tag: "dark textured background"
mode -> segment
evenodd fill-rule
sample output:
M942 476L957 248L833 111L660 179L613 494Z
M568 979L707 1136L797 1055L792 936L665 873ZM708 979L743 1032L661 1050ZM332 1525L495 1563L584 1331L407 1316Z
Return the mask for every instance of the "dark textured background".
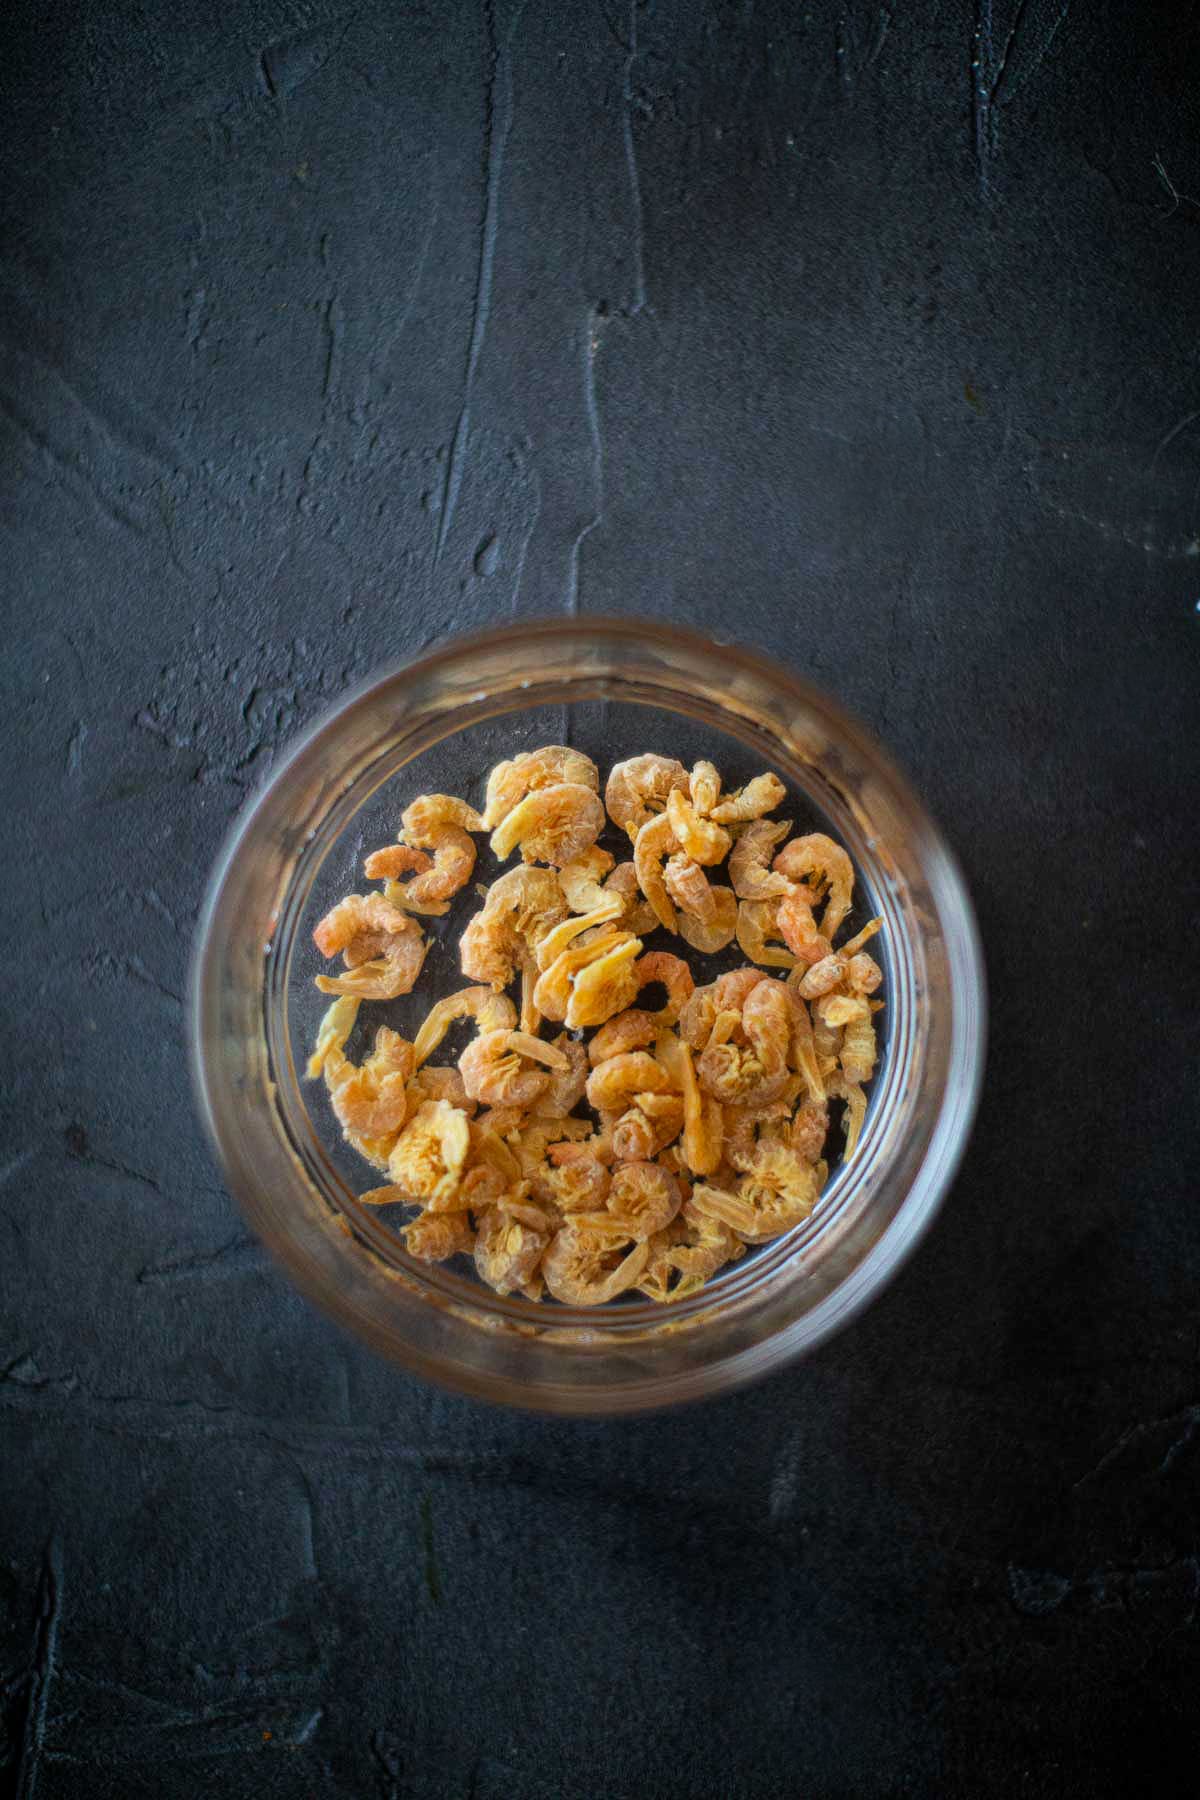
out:
M560 1800L1125 1794L1197 1737L1200 1478L1195 945L1200 219L1197 6L1014 1L467 5L10 1L0 25L2 529L7 635L0 704L10 927L0 1099L0 1764L25 1800L230 1796ZM757 1391L667 1418L573 1425L484 1410L415 1386L314 1316L248 1242L197 1133L187 1088L182 997L190 933L218 841L281 745L362 673L457 626L573 608L663 614L738 633L828 683L893 746L958 847L978 903L994 1000L990 1068L979 1124L956 1189L918 1258L852 1332Z

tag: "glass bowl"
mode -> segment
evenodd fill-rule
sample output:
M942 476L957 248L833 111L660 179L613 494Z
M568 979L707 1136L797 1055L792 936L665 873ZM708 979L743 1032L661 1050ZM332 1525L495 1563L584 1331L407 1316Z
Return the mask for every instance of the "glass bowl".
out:
M819 1344L877 1293L917 1242L951 1181L972 1120L982 1070L985 1011L982 965L971 907L953 857L916 798L871 737L826 695L777 663L673 627L625 620L534 621L450 642L368 683L302 738L243 814L218 860L201 919L192 980L191 1044L199 1105L231 1186L252 1227L303 1291L382 1354L420 1375L476 1397L563 1413L617 1413L699 1398L757 1379ZM602 766L646 750L713 759L731 786L768 767L788 782L797 830L824 828L847 847L857 867L856 910L846 930L878 912L885 924L873 947L884 967L879 1060L862 1135L853 1158L834 1166L818 1207L804 1225L733 1263L693 1297L667 1307L629 1297L594 1310L496 1295L455 1263L429 1266L408 1258L399 1235L354 1195L382 1179L340 1141L321 1083L303 1080L304 1061L326 1001L314 991L311 926L330 903L358 886L362 852L395 837L399 809L418 791L450 791L480 804L488 769L502 756L549 741L572 742ZM430 1000L465 983L453 955L462 915L424 922L435 941L414 997L363 1013L411 1033ZM735 948L712 971L744 961Z

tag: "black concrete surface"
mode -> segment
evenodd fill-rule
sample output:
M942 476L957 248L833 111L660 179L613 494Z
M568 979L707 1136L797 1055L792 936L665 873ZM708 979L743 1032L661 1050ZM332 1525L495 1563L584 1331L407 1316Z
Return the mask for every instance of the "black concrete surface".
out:
M0 713L8 929L0 1113L0 1778L25 1800L228 1796L565 1800L1137 1794L1198 1747L1200 1496L1195 944L1200 222L1197 8L1058 0L402 4L11 1L0 19L0 419L5 636ZM980 913L993 997L989 1075L975 1138L940 1222L895 1286L849 1333L760 1389L677 1415L623 1423L555 1423L450 1400L377 1363L298 1300L247 1239L194 1122L184 1061L183 981L196 910L220 838L283 744L368 669L458 627L568 610L648 613L740 635L826 683L874 726L908 768L961 855Z

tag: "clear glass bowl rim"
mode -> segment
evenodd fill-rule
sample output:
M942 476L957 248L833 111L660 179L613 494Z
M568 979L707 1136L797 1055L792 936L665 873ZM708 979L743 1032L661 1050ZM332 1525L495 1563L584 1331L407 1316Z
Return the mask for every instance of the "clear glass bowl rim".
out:
M190 1053L198 1108L232 1191L247 1218L298 1286L334 1317L414 1372L474 1397L563 1413L588 1414L626 1412L699 1398L745 1384L808 1352L849 1321L890 1281L924 1234L951 1182L970 1131L981 1084L986 1033L986 1003L982 958L973 911L954 857L908 783L871 735L824 690L751 650L675 626L635 618L530 619L482 632L454 636L367 678L300 736L236 820L217 859L197 929L190 988ZM540 670L552 639L561 663L572 642L615 660L625 654L670 668L676 684L663 683L664 694L678 691L702 669L716 685L710 700L719 707L739 680L822 722L834 743L871 775L909 824L936 905L948 979L944 1083L919 1164L892 1203L881 1234L852 1257L846 1274L814 1306L762 1340L732 1343L683 1370L595 1380L595 1362L581 1384L579 1361L560 1378L527 1383L473 1355L462 1362L422 1343L421 1314L410 1319L411 1339L381 1320L379 1284L341 1283L335 1257L353 1241L343 1230L314 1257L313 1220L291 1232L248 1166L235 1123L243 1097L219 1050L222 988L236 978L231 943L244 924L227 916L230 887L244 859L255 855L255 836L274 796L320 758L350 719L394 690L398 700L476 660L504 656L514 669ZM285 1135L275 1112L264 1034L258 1110L271 1113L275 1136ZM554 1352L566 1360L595 1352L591 1330L581 1329L577 1345L560 1331ZM677 658L690 672L681 682ZM292 1155L294 1177L304 1181Z

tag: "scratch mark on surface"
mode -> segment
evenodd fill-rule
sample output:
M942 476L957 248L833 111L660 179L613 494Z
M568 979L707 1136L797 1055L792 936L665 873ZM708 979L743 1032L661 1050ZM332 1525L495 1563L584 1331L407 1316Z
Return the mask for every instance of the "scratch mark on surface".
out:
M1168 173L1160 155L1156 154L1152 161L1152 165L1159 180L1172 202L1171 208L1162 216L1167 219L1171 218L1183 203L1200 208L1200 201L1191 195L1182 193Z
M1068 15L1070 8L1070 0L1063 0L1055 18L1048 31L1039 43L1034 43L1031 54L1025 59L1025 65L1009 84L1010 98L1015 96L1037 73L1048 55L1061 27Z
M63 1571L61 1547L56 1536L46 1545L38 1594L39 1617L30 1680L29 1696L15 1788L17 1800L34 1800L45 1741L46 1722L50 1689L57 1670L58 1644L63 1594Z
M892 21L892 14L889 8L881 6L879 9L875 33L872 43L864 62L864 68L869 69L874 66L883 49Z
M423 282L428 257L440 211L440 201L435 189L432 198L426 228L407 293L394 320L386 340L386 351L390 353L405 331ZM369 379L376 375L384 358L383 347L378 339L373 345L368 368L368 377L365 386L369 386Z
M1159 457L1179 435L1200 418L1200 409L1186 415L1181 419L1160 439L1152 458L1150 468L1153 473Z
M42 430L20 412L7 397L0 396L0 412L34 451L53 468L67 490L78 493L81 488L96 512L113 524L137 537L146 537L145 528L135 517L106 493L80 456L64 454Z
M637 317L646 305L644 258L644 218L640 179L633 134L633 67L638 56L637 15L639 0L631 0L627 51L624 69L622 97L622 131L630 191L630 202L632 221L632 247L634 271L634 298L627 310L631 317Z
M990 98L988 79L992 58L992 19L991 0L977 0L972 63L972 105L973 139L979 194L984 201L990 198L989 158L990 132Z
M119 980L132 980L173 1003L177 1007L183 1007L182 995L161 982L137 955L128 955L119 957L107 952L84 960L90 972L112 976Z
M1128 1428L1094 1466L1073 1483L1073 1489L1078 1490L1099 1476L1132 1446L1141 1443L1152 1434L1166 1429L1172 1436L1155 1472L1166 1475L1200 1432L1200 1403L1193 1403L1174 1413L1136 1424Z
M480 233L478 266L472 304L472 320L460 408L447 465L434 558L435 567L440 562L455 511L469 447L472 392L489 320L504 157L512 121L513 106L510 51L527 0L518 5L503 44L497 39L494 0L482 0L490 51L490 69L485 87L483 144L484 202Z
M993 161L999 149L999 111L1041 68L1069 12L1070 0L1063 0L1050 27L1038 39L1035 26L1025 29L1030 0L1018 0L998 60L995 53L992 0L977 0L971 65L973 137L979 196L986 202L996 197L992 176Z
M88 733L86 725L81 721L76 721L68 742L65 764L65 772L68 778L79 779L82 767L83 747Z
M583 543L602 521L604 500L604 466L602 433L596 394L595 363L601 343L600 328L604 317L597 308L592 308L587 315L583 347L584 406L591 446L594 504L592 516L584 523L573 542L568 571L566 611L573 618L579 613L579 563Z
M68 1127L65 1134L65 1143L69 1158L89 1168L95 1168L147 1187L161 1194L161 1185L158 1180L124 1163L98 1155L90 1149L86 1132L81 1125L75 1124Z
M238 1236L211 1252L199 1253L167 1263L145 1266L137 1272L136 1281L140 1284L173 1284L187 1282L220 1280L247 1272L258 1272L264 1265L264 1254L261 1245L254 1239Z
M323 319L326 338L326 355L321 397L326 400L337 387L340 369L343 328L343 315L339 298L335 293L327 300L324 310Z
M301 1499L299 1516L302 1551L306 1577L313 1580L319 1580L319 1571L315 1551L315 1521L316 1509L314 1495L310 1481L302 1466L297 1461L294 1465L301 1488Z
M1012 52L1028 6L1028 0L1018 0L1012 23L1007 35L994 78L991 82L989 98L989 109L999 103L1008 73Z

